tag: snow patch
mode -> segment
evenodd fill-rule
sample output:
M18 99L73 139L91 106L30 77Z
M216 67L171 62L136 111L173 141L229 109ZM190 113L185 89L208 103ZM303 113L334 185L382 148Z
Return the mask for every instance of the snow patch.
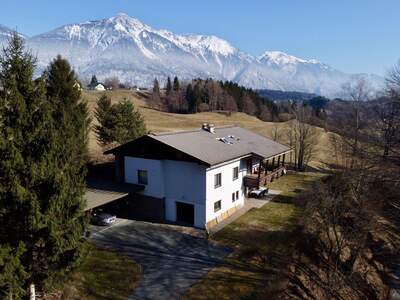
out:
M75 38L79 40L80 40L81 27L78 25L72 25L72 26L68 28L68 26L66 29L68 33L69 31L69 39L71 40Z

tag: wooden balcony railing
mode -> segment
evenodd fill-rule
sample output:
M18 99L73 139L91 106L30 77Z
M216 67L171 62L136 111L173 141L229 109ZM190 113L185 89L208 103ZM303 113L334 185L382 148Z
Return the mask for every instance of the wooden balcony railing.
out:
M263 186L271 182L275 179L283 175L284 175L285 170L285 166L280 166L280 167L272 171L267 171L267 173L266 174L263 170L260 174L251 174L244 176L244 186L246 187L253 188L257 188L261 186Z

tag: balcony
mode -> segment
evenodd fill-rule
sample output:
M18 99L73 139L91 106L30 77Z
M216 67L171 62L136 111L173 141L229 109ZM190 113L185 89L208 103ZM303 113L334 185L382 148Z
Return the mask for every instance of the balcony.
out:
M255 173L244 176L244 186L250 188L257 188L261 186L263 186L271 182L275 179L280 177L284 174L286 169L284 165L281 166L273 170L261 170L261 174Z

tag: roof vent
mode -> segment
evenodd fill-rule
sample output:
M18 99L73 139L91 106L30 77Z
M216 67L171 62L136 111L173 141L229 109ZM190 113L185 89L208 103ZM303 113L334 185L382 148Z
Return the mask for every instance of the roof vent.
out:
M233 140L239 141L241 139L237 137L236 137L233 135L229 135L228 137Z
M225 144L231 145L234 143L230 141L225 137L221 137L223 138L218 138L216 139L224 143Z

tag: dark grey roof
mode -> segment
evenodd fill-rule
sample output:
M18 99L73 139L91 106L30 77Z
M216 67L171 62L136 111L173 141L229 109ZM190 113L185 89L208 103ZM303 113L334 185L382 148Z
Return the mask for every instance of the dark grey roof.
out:
M187 131L171 133L157 134L149 134L148 136L152 138L200 160L210 165L214 165L240 157L253 154L266 158L271 157L289 151L290 148L278 143L246 129L239 127L215 127L215 133L211 133L205 130L201 129L194 131ZM220 138L225 138L226 142L221 141Z

